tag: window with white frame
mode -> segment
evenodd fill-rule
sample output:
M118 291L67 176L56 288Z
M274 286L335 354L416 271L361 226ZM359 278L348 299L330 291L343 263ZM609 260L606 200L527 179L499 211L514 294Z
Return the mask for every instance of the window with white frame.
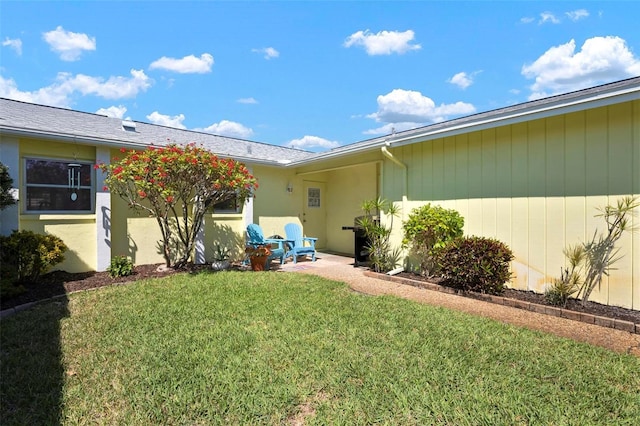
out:
M25 158L25 187L24 208L26 212L91 212L93 208L92 164L80 162L73 160L62 160Z

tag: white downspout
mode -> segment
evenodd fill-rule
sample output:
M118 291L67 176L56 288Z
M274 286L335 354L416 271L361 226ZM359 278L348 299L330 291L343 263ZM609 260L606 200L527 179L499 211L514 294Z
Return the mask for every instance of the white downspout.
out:
M406 214L406 206L408 195L408 169L407 165L398 160L387 148L391 144L388 142L386 142L386 146L381 147L381 151L384 156L403 169L403 185L402 206L402 210L401 215L403 222Z

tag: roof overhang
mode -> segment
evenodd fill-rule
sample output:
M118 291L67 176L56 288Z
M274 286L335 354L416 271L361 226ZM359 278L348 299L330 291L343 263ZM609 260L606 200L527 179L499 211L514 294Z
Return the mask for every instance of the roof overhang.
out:
M514 106L477 114L398 133L373 139L369 141L355 144L351 147L347 146L314 157L293 162L287 166L303 166L333 158L380 149L385 146L401 146L478 131L586 110L640 99L640 81L632 85L627 85L616 89L597 91L575 92L569 95L564 95Z

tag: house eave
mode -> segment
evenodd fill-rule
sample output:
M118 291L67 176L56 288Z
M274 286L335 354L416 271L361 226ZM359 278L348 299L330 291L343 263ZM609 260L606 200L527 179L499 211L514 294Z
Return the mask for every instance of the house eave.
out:
M365 143L358 143L351 147L347 146L306 159L299 160L288 165L298 167L352 154L357 154L377 150L384 146L393 146L397 147L461 134L515 124L533 120L631 101L640 99L640 84L636 84L608 91L590 92L578 96L574 93L569 95L560 95L557 100L552 98L541 103L528 104L476 114L475 118L463 117L443 123L438 123L421 128L375 138Z
M397 147L439 138L454 136L465 133L490 129L540 119L616 104L640 99L640 87L630 88L630 89L614 93L604 94L586 99L577 99L571 102L558 104L552 104L541 107L520 110L510 113L500 114L489 117L483 117L476 120L458 125L453 124L447 127L405 136L398 134L394 136L389 136L384 142Z

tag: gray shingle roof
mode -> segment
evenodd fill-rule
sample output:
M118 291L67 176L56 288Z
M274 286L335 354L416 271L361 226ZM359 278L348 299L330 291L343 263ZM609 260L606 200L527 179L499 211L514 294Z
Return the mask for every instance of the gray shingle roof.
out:
M60 140L73 140L79 142L100 144L114 146L131 146L142 147L152 144L158 146L173 143L181 144L196 143L217 154L248 161L279 164L303 160L314 153L296 149L193 131L173 128L135 121L135 131L128 131L123 128L123 120L100 115L0 98L0 132L6 134L14 134Z

